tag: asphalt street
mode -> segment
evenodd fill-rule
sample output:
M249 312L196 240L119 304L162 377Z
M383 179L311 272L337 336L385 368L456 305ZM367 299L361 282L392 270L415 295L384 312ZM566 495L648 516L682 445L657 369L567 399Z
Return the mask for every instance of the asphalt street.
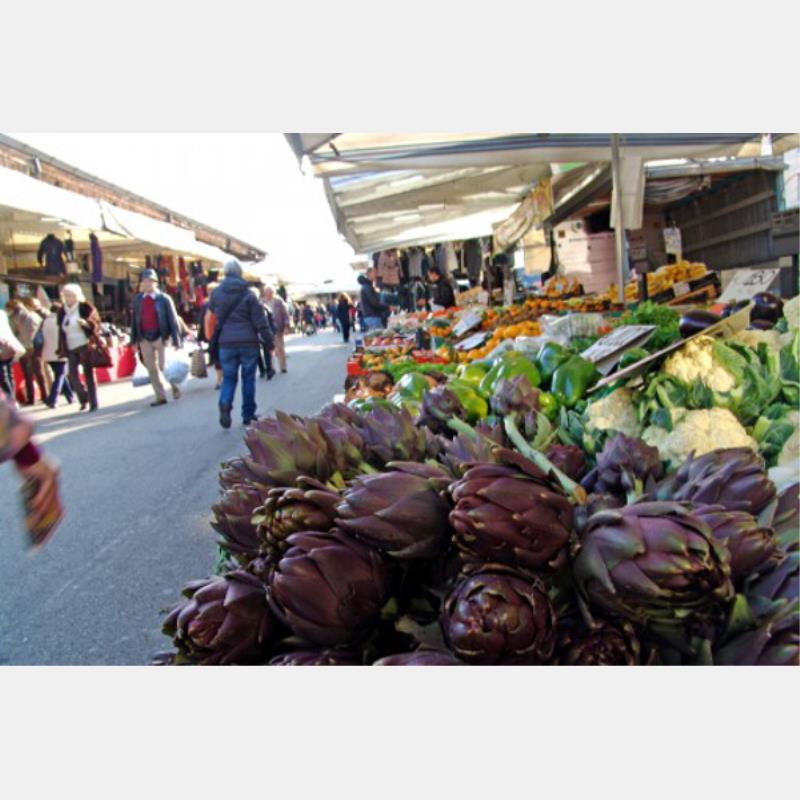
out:
M26 552L17 476L10 464L0 470L0 663L23 665L146 665L155 653L169 649L169 642L160 632L162 611L178 600L181 587L189 580L209 574L216 559L215 533L209 526L210 507L216 497L218 464L244 451L238 390L233 428L226 431L218 425L213 377L189 380L180 401L150 409L151 387L134 388L129 381L100 386L100 410L93 414L77 413L77 405L34 411L39 441L61 463L63 499L68 513L56 535L42 551L31 555ZM265 416L279 409L301 414L314 413L342 389L348 349L333 332L309 337L291 337L287 342L289 372L257 384L258 415Z

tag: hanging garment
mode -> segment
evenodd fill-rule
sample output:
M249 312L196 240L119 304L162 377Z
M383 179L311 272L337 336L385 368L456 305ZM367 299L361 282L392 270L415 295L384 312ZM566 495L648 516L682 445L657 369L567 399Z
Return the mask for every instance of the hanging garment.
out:
M90 251L92 270L92 281L95 283L103 283L103 255L97 237L94 233L90 233Z
M418 248L412 248L408 254L408 270L409 280L423 277L422 263L423 261L423 251Z
M387 251L382 251L379 255L377 266L377 276L380 283L385 286L390 287L394 287L400 285L400 262L395 250L389 250Z
M443 273L444 277L449 278L456 272L458 271L459 266L457 257L455 252L455 248L453 242L448 242L445 246L445 270Z
M53 234L48 234L40 243L37 255L37 260L40 266L43 266L47 275L62 275L66 274L66 265L64 255L64 243Z
M464 256L467 275L470 281L473 285L477 284L480 279L483 257L481 243L479 239L471 239L464 243Z

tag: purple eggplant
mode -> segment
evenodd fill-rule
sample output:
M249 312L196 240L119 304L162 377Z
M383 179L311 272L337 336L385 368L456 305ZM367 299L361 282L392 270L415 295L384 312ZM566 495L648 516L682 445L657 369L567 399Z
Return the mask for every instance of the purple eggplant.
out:
M762 330L769 330L774 328L775 323L772 321L764 319L751 319L749 328L753 329Z
M722 317L726 318L732 314L738 312L743 308L749 305L750 301L748 300L741 300L732 304L726 305L722 312Z
M700 309L692 309L684 314L680 320L679 327L681 338L687 338L700 332L720 321L721 317L711 312Z
M751 323L756 320L765 320L776 323L783 314L783 300L776 295L770 292L760 292L752 297L753 306L751 313Z

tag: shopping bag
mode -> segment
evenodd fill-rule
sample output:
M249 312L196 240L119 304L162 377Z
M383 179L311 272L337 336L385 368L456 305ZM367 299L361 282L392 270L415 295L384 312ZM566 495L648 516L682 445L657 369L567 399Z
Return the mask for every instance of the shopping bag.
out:
M177 385L183 383L187 378L189 374L189 364L184 360L176 360L167 361L164 371L164 376L170 384Z
M137 363L132 376L132 383L134 387L138 387L148 385L150 381L149 375L144 365L141 361L137 361Z
M190 366L191 375L196 378L206 378L208 374L206 366L205 355L204 351L201 348L191 353Z

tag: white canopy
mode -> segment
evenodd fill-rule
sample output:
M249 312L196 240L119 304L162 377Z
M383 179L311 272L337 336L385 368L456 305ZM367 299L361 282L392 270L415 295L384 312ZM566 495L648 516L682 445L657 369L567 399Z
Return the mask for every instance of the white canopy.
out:
M551 174L551 164L611 162L611 134L466 133L295 133L286 136L298 158L308 158L316 175L325 181L326 192L339 230L357 252L371 252L393 246L428 243L490 234L493 224L507 217L540 177ZM699 158L759 154L761 134L750 133L700 134L622 134L619 178L624 227L640 228L645 162L656 159ZM783 135L772 135L777 153Z

